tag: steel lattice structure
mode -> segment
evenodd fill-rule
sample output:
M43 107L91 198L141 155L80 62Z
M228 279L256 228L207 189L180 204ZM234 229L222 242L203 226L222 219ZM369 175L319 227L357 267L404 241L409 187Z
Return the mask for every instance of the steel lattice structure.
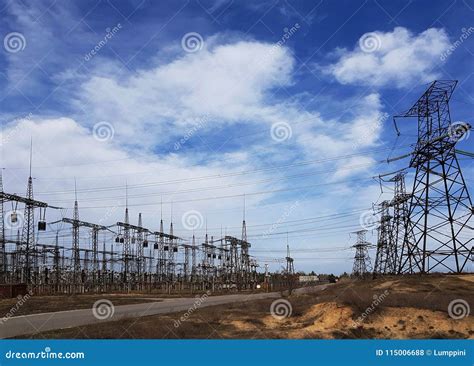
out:
M5 235L4 212L4 201L3 196L0 199L0 281L4 283L7 270L6 254ZM4 194L3 193L3 183L2 172L0 168L0 193Z
M372 271L372 267L368 249L371 244L366 240L366 236L367 230L361 230L354 233L357 234L357 241L353 246L356 250L354 258L354 262L353 266L352 275L355 277L361 278L365 277Z
M435 271L445 271L459 273L468 270L468 263L472 266L473 246L473 229L472 225L473 207L456 154L455 145L471 126L467 124L452 126L449 106L449 102L458 81L434 81L425 92L409 110L395 118L417 118L418 128L418 137L415 149L411 156L410 166L416 170L409 206L409 219L405 228L405 236L400 255L399 273L416 272L427 273Z
M381 274L394 274L396 271L397 255L395 243L393 236L393 228L392 217L389 210L390 206L390 201L383 201L380 206L380 224L378 228L378 236L376 257L374 267L374 275Z

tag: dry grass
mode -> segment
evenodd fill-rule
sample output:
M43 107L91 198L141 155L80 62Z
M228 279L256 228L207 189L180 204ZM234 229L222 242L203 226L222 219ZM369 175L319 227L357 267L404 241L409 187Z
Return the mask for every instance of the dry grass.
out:
M193 313L188 319L175 328L175 320L179 319L183 313L160 315L104 323L75 328L46 332L33 337L58 338L196 338L228 339L281 338L474 338L474 317L470 316L460 320L452 320L447 313L448 304L453 299L463 299L473 306L474 302L472 283L474 275L458 276L435 275L421 277L387 278L368 281L343 281L326 289L322 292L288 297L293 309L291 317L279 321L268 313L273 300L263 300L202 308ZM388 293L374 311L358 323L357 319L373 304L374 295L380 296L386 289Z
M95 301L106 298L113 299L114 304L119 305L142 303L149 301L145 296L134 296L107 294L100 295L82 295L60 296L32 296L26 299L20 307L16 308L16 305L19 299L0 299L0 314L8 314L13 308L15 316L68 310L92 308ZM152 301L160 301L156 299Z

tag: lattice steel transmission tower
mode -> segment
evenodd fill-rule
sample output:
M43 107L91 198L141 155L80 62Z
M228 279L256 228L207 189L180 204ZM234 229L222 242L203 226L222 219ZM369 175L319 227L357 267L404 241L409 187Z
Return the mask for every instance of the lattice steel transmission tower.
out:
M381 274L392 274L396 273L396 259L397 255L396 250L396 246L394 245L392 223L392 217L390 214L390 201L383 201L380 205L380 224L378 228L378 236L376 257L374 267L374 275Z
M81 267L80 258L80 254L79 233L80 227L78 223L79 221L79 214L76 184L75 187L75 198L73 214L72 234L72 238L73 244L72 242L73 265L73 282L74 288L76 291L79 284L80 280Z
M197 248L196 245L195 236L193 233L192 242L192 262L191 277L192 281L196 281L197 269L196 256L196 252Z
M168 259L167 263L168 273L168 279L171 283L172 282L174 281L175 269L175 251L177 251L177 246L175 245L174 236L174 231L173 227L172 216L171 218L170 227L168 241Z
M472 222L473 210L472 202L467 189L456 154L455 145L472 127L466 123L460 124L451 124L449 101L458 81L434 81L414 105L406 112L394 118L417 117L418 129L418 137L415 149L411 157L410 166L416 169L409 209L409 220L400 256L399 272L415 272L428 273L434 271L445 271L457 273L472 269L467 268L468 262L472 267L474 238Z
M31 174L32 166L32 144L30 150L30 163L28 183L26 195L27 202L25 202L24 218L21 241L20 254L20 262L22 267L22 276L21 280L29 285L31 282L31 254L35 252L34 241L35 236L34 213L35 205L32 203L33 199L33 182Z
M365 277L372 271L372 267L368 249L371 244L366 240L366 236L367 230L360 230L353 233L357 234L357 241L353 246L356 250L354 258L354 262L353 266L352 275L355 277L361 278Z
M129 219L128 202L125 211L124 225L123 232L124 232L123 237L123 242L122 263L122 267L123 283L128 285L129 281L130 269L131 249L131 245L130 226Z
M3 197L0 197L0 283L6 283L7 269L6 252L5 233L4 218L5 220L4 213L4 201ZM0 169L0 193L4 193L3 186L3 181L1 167Z
M138 222L138 227L141 228L136 230L136 234L137 256L137 274L139 279L141 280L141 275L142 277L145 272L144 249L144 236L146 231L143 227L142 222L142 215L143 214L139 213Z
M406 186L405 182L406 172L402 171L387 181L394 183L394 197L391 202L391 207L393 207L393 218L392 222L393 236L393 240L395 249L396 263L396 271L400 273L400 263L405 260L407 255L405 252L403 259L401 256L402 252L402 248L410 246L410 252L418 258L421 258L421 254L417 248L412 246L415 241L412 232L406 232L406 228L410 226L409 209L409 201L412 195L406 192ZM409 262L412 258L406 258Z

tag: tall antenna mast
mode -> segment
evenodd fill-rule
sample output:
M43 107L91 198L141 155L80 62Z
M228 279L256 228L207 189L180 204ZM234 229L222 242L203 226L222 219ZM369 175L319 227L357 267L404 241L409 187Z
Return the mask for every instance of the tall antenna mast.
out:
M30 152L29 169L29 177L33 176L32 175L32 138L31 136L30 143Z

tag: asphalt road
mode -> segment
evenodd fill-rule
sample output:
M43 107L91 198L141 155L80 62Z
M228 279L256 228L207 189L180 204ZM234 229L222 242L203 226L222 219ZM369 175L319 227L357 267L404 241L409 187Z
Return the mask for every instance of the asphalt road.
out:
M110 316L112 309L105 304L101 312L99 307L96 315L105 319L99 319L94 314L92 309L83 309L44 313L13 317L10 318L0 324L0 338L8 338L23 335L28 335L46 331L80 326L107 321L113 321L125 318L130 318L185 311L193 307L198 302L197 298L192 297L190 298L174 298L160 299L160 302L149 302L141 304L137 304L114 306L112 316ZM270 293L244 294L239 294L215 296L210 296L200 301L199 307L204 307L224 304L257 300L271 298L278 298L282 296L277 292ZM295 290L295 293L304 293L323 290L328 285L320 285L318 286L302 288Z

